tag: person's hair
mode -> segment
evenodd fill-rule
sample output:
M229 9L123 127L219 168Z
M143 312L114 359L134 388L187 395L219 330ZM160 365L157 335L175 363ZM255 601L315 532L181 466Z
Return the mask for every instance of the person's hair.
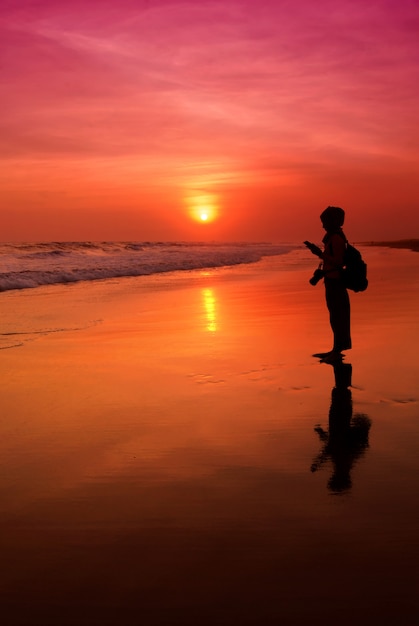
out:
M326 225L330 226L333 228L341 228L343 225L345 217L345 213L343 209L339 207L329 206L321 213L320 217L321 221Z

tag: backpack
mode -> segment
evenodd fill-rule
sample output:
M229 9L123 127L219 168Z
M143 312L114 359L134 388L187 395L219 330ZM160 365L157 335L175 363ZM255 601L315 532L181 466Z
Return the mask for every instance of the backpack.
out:
M362 257L361 253L353 246L346 241L346 249L344 257L344 265L341 271L343 277L343 281L347 289L353 290L355 292L361 292L366 290L368 285L367 272L367 266Z

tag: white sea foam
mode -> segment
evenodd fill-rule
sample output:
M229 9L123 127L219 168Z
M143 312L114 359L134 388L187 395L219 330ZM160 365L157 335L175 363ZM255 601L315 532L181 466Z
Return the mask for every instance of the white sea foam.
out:
M289 244L249 243L219 244L168 242L58 242L46 243L0 244L0 291L34 288L45 285L144 275L174 271L180 271L227 266L255 262L266 256L285 254L297 246Z

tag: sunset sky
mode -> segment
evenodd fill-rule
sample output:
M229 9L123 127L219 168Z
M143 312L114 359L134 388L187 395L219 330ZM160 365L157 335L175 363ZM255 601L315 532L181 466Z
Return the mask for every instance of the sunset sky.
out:
M1 94L1 240L203 240L208 239L294 241L321 236L319 213L329 204L342 206L347 212L347 234L355 240L419 237L419 2L415 0L60 0L0 0Z

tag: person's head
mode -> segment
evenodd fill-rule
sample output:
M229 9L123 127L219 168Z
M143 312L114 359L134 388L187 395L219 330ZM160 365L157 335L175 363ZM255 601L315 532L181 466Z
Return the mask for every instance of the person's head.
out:
M320 217L322 224L326 231L331 232L339 230L343 225L345 217L345 213L343 209L339 207L329 206L321 213Z

